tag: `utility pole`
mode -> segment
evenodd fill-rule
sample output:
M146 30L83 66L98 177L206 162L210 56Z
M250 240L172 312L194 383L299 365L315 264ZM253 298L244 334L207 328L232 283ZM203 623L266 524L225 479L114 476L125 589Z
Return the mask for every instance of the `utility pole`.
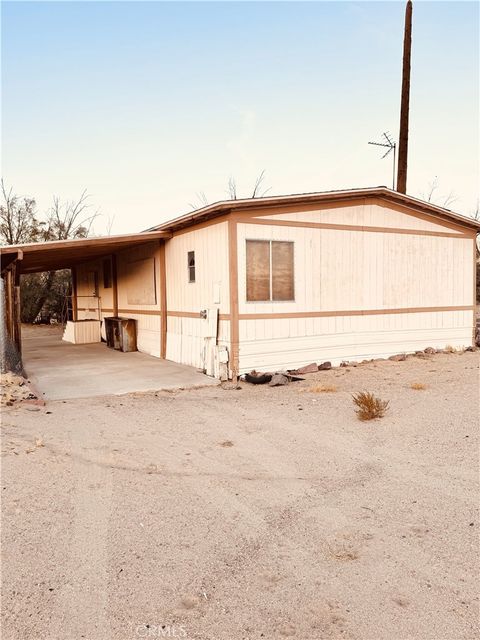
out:
M410 80L411 58L412 9L412 1L408 0L406 5L404 38L403 57L402 89L401 100L400 129L399 134L398 157L397 191L401 193L406 193L407 181L408 145L409 111Z

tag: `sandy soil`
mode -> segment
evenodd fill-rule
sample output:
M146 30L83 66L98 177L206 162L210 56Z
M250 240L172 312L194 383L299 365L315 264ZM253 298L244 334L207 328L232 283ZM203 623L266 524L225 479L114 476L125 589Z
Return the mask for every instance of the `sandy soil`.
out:
M201 640L281 639L454 640L478 638L479 502L478 453L479 352L371 364L317 373L304 382L278 388L243 386L241 390L212 389L48 403L45 407L13 407L3 410L2 499L3 590L3 639L120 639L179 637ZM391 401L384 419L364 424L355 417L350 392L368 389ZM315 394L307 389L314 384L337 385L337 392ZM425 390L410 389L412 382L428 385Z

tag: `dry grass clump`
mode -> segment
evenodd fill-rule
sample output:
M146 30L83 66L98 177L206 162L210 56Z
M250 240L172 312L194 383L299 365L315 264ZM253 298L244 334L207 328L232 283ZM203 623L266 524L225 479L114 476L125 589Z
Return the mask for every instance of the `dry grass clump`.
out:
M309 389L310 392L317 393L333 393L338 391L338 387L336 385L330 384L319 384L315 385L312 385Z
M456 353L457 351L453 346L449 345L447 345L444 350L447 353Z
M419 382L413 382L415 383L411 383L410 388L413 390L425 390L427 389L427 385L423 383Z
M382 400L369 392L360 392L356 394L352 394L354 404L359 408L356 411L357 415L360 420L365 421L383 417L389 406L389 402Z

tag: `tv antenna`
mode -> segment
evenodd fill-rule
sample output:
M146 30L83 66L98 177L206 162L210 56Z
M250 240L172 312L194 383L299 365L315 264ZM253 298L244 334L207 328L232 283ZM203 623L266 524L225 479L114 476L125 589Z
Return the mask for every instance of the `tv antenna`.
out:
M389 132L385 132L381 135L383 136L383 141L379 142L369 141L368 144L383 147L388 149L381 158L382 159L389 155L393 149L393 182L392 187L395 191L395 180L396 158L396 144L393 140Z

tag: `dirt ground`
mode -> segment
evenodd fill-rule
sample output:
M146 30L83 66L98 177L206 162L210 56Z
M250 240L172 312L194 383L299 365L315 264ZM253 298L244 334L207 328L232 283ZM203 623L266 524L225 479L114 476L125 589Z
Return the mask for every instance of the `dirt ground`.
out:
M2 411L2 452L3 639L48 639L127 640L169 637L202 640L280 639L287 636L305 640L454 640L479 638L479 502L478 447L480 354L474 353L440 355L336 369L308 376L305 381L278 388L243 386L240 390L208 389L48 403L44 408L11 406ZM382 420L361 423L355 415L350 392L367 389L390 401L390 409ZM308 391L312 385L337 386L337 392ZM412 382L427 386L423 389L411 389Z

